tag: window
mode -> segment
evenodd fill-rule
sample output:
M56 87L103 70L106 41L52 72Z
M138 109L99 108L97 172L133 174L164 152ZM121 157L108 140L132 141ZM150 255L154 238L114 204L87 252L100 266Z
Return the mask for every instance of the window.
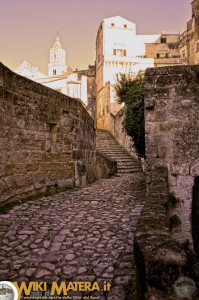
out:
M124 49L113 49L113 55L122 56L126 56L126 50Z
M124 28L127 29L127 24L124 24Z
M52 153L55 153L57 150L57 124L51 123L50 126L50 149Z
M111 27L114 27L116 25L113 23L111 23Z
M53 70L53 75L56 75L56 69Z
M179 43L175 42L169 44L169 49L178 49L179 45Z
M160 42L163 43L167 43L167 39L165 38L161 38Z
M199 50L199 41L196 45L196 52L198 52Z
M168 56L168 54L166 53L157 53L156 57L159 58L167 58Z

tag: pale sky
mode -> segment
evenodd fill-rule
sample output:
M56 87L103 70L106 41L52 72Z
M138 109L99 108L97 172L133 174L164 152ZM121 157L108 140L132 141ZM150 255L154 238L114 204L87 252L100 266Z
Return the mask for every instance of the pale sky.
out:
M99 0L5 0L0 0L1 7L0 12L0 61L13 70L14 70L26 59L35 66L38 66L41 72L47 73L47 66L49 62L49 49L53 46L58 30L61 43L67 54L67 65L80 69L87 68L88 64L93 64L95 60L95 41L98 28L101 22L105 18L111 17L119 15L137 24L137 34L156 34L165 31L169 33L182 32L186 29L186 23L191 17L191 0Z

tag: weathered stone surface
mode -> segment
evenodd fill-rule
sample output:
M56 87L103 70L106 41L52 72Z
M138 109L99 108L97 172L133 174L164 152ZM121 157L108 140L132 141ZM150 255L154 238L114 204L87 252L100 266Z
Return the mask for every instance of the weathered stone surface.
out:
M131 283L135 282L135 273L133 251L133 234L143 207L142 200L145 193L141 183L145 179L143 175L137 173L109 179L103 179L82 189L69 191L35 200L12 208L9 213L1 216L4 222L0 224L1 249L0 264L0 280L22 280L26 277L26 281L45 281L49 283L55 281L59 282L74 281L92 282L97 281L102 289L105 283L111 283L111 292L106 292L90 293L90 296L95 296L99 299L114 299L123 300L129 292L133 294L132 299L135 299L135 286ZM22 244L21 233L27 233L27 239L32 243ZM14 233L14 244L7 244ZM77 296L76 291L73 296Z
M182 222L181 226L173 235L179 242L184 242L188 239L192 243L190 218L192 203L192 192L194 184L194 177L199 176L199 164L195 163L199 158L199 145L198 141L199 131L199 107L198 96L199 92L198 77L199 67L197 66L184 66L147 69L146 73L145 104L145 121L146 143L147 171L149 172L147 177L148 189L150 189L150 183L151 171L154 170L155 165L163 165L168 166L168 177L170 189L181 202L175 212L180 218ZM148 109L148 101L152 99L156 103L153 110ZM165 98L166 93L168 97Z
M70 98L53 90L18 75L14 73L0 63L0 68L4 70L1 78L1 88L3 91L0 95L0 113L1 117L0 136L0 193L1 197L0 201L5 201L13 199L20 199L30 195L34 197L42 193L53 193L60 189L74 186L75 180L75 162L77 158L72 155L75 151L79 153L78 157L84 164L86 168L86 176L88 180L94 180L95 148L95 135L94 122L81 103L76 99Z
M146 203L137 231L134 245L136 261L139 299L176 299L177 296L172 287L177 279L181 276L195 276L193 272L194 267L189 262L181 244L177 243L175 239L181 242L189 239L192 243L190 219L192 203L192 191L194 183L194 177L199 175L199 170L197 162L199 157L198 136L199 121L198 82L199 66L180 66L176 68L172 67L153 69L147 69L146 74L145 108L146 150L147 162L146 166L147 172L147 194ZM168 219L165 207L168 202L169 187L181 201L175 212L180 217L182 224L177 233L173 235L172 240L168 227ZM155 100L155 108L149 111L147 101L150 98Z

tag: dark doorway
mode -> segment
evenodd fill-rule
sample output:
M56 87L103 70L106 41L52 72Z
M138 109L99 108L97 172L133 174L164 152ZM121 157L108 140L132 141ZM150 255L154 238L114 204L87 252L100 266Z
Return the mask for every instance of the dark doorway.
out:
M194 247L194 251L198 254L199 254L199 177L196 177L195 180L193 190L192 210L192 234Z

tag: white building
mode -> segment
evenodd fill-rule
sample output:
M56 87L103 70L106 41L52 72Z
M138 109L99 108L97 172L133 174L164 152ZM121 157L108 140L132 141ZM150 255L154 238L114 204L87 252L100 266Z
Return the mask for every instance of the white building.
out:
M66 65L66 57L65 50L63 49L58 36L57 36L56 40L53 46L50 50L50 62L48 65L48 75L43 74L39 72L38 67L32 66L29 62L25 61L16 69L16 73L35 81L58 91L73 98L77 98L82 100L85 105L87 105L87 75L81 74L77 71L69 71Z
M154 67L154 58L146 58L145 53L145 43L152 43L156 41L160 34L154 35L136 35L136 25L133 23L119 16L109 18L103 20L98 30L96 41L96 77L97 93L96 97L97 101L97 126L100 128L109 129L110 121L108 116L110 113L114 115L121 109L121 105L117 104L113 87L120 73L128 74L129 73L135 74L141 70L145 70L149 67Z

